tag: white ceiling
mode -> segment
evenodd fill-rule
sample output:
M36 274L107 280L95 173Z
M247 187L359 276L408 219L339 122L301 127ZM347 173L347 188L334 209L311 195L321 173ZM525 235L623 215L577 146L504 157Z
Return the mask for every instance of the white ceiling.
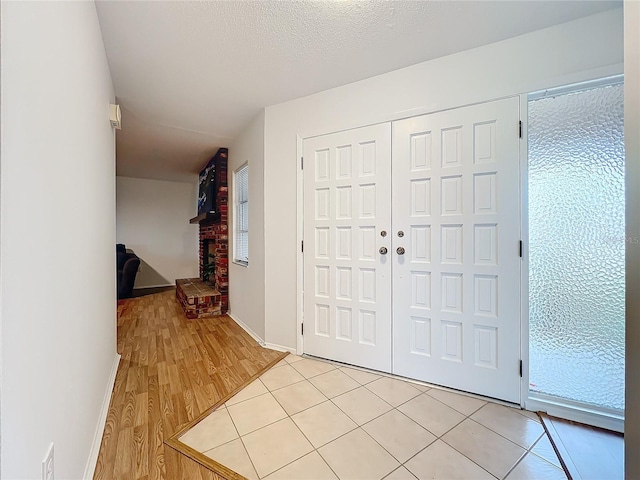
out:
M264 107L363 79L427 60L487 44L620 6L622 1L349 1L169 1L165 2L97 1L97 8L117 99L123 110L123 129L117 133L117 175L165 180L190 181L217 149L228 145L249 121Z

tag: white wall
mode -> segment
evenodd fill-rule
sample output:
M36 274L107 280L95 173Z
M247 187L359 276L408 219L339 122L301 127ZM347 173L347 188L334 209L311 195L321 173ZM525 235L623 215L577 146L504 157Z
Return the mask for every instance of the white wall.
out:
M55 463L56 479L81 479L88 462L95 433L101 433L101 406L110 393L110 378L116 357L115 323L116 307L115 266L115 137L108 120L108 105L115 99L94 2L2 2L0 6L2 58L1 209L1 263L2 373L1 477L5 479L40 479L41 463L50 442L55 442Z
M228 178L229 186L229 296L231 315L254 333L261 340L265 339L264 304L265 257L264 252L264 204L262 200L264 195L264 112L261 112L247 127L229 148ZM249 169L249 266L243 266L233 262L234 195L233 172L248 161Z
M300 99L266 108L265 119L265 324L267 342L292 348L296 347L297 334L296 321L297 262L300 258L297 232L297 174L299 167L296 136L305 137L439 110L614 74L622 73L622 9L616 9L608 12L475 49L423 63Z
M173 285L176 278L190 278L199 276L198 239L199 232L197 224L190 224L189 219L197 215L197 176L192 183L173 182L123 177L116 177L116 242L125 244L127 248L133 250L141 260L141 266L135 280L134 288L140 288Z
M640 369L640 298L637 294L640 283L640 244L633 240L640 238L640 3L634 0L626 0L624 4L625 94L626 203L627 207L626 220L627 238L632 240L627 242L626 255L626 282L627 286L626 325L626 373L625 474L628 479L640 478L640 410L640 378L637 373Z

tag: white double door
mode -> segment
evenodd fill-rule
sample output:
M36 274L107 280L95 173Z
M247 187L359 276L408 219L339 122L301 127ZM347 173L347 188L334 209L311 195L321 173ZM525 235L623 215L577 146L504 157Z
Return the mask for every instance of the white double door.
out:
M311 138L304 141L304 353L408 377L513 402L520 403L520 241L518 99L513 98Z

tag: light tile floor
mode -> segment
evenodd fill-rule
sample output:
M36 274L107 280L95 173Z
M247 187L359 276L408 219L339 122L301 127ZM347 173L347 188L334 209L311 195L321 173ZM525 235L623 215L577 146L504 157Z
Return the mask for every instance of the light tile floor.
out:
M288 479L292 480L351 479L419 480L432 479L566 479L560 463L536 415L532 413L433 387L357 369L289 355L180 437L180 441L249 479Z

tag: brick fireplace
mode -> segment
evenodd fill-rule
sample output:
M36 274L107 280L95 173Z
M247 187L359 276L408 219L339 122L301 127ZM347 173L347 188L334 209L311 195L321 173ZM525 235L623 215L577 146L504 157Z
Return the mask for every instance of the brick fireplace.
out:
M226 221L227 215L225 211L222 215L219 223L200 224L200 256L200 275L202 279L204 263L208 262L207 253L212 252L215 256L215 272L209 281L220 293L222 312L227 312L229 307L228 300L228 227Z
M176 279L176 296L184 311L187 318L192 319L208 317L224 314L229 310L228 281L228 200L227 171L228 152L227 148L220 148L201 174L201 189L199 201L199 215L190 219L190 223L199 223L199 278ZM214 270L206 280L204 269L210 262L214 262ZM206 177L207 181L203 183L202 179ZM204 189L207 195L201 195Z
M215 254L215 272L209 281L220 294L222 313L227 312L229 308L228 291L228 218L227 153L226 149L222 149L216 154L217 160L217 173L220 179L215 201L217 206L217 212L215 216L200 220L199 225L199 272L202 279L204 265L210 262L209 253Z

